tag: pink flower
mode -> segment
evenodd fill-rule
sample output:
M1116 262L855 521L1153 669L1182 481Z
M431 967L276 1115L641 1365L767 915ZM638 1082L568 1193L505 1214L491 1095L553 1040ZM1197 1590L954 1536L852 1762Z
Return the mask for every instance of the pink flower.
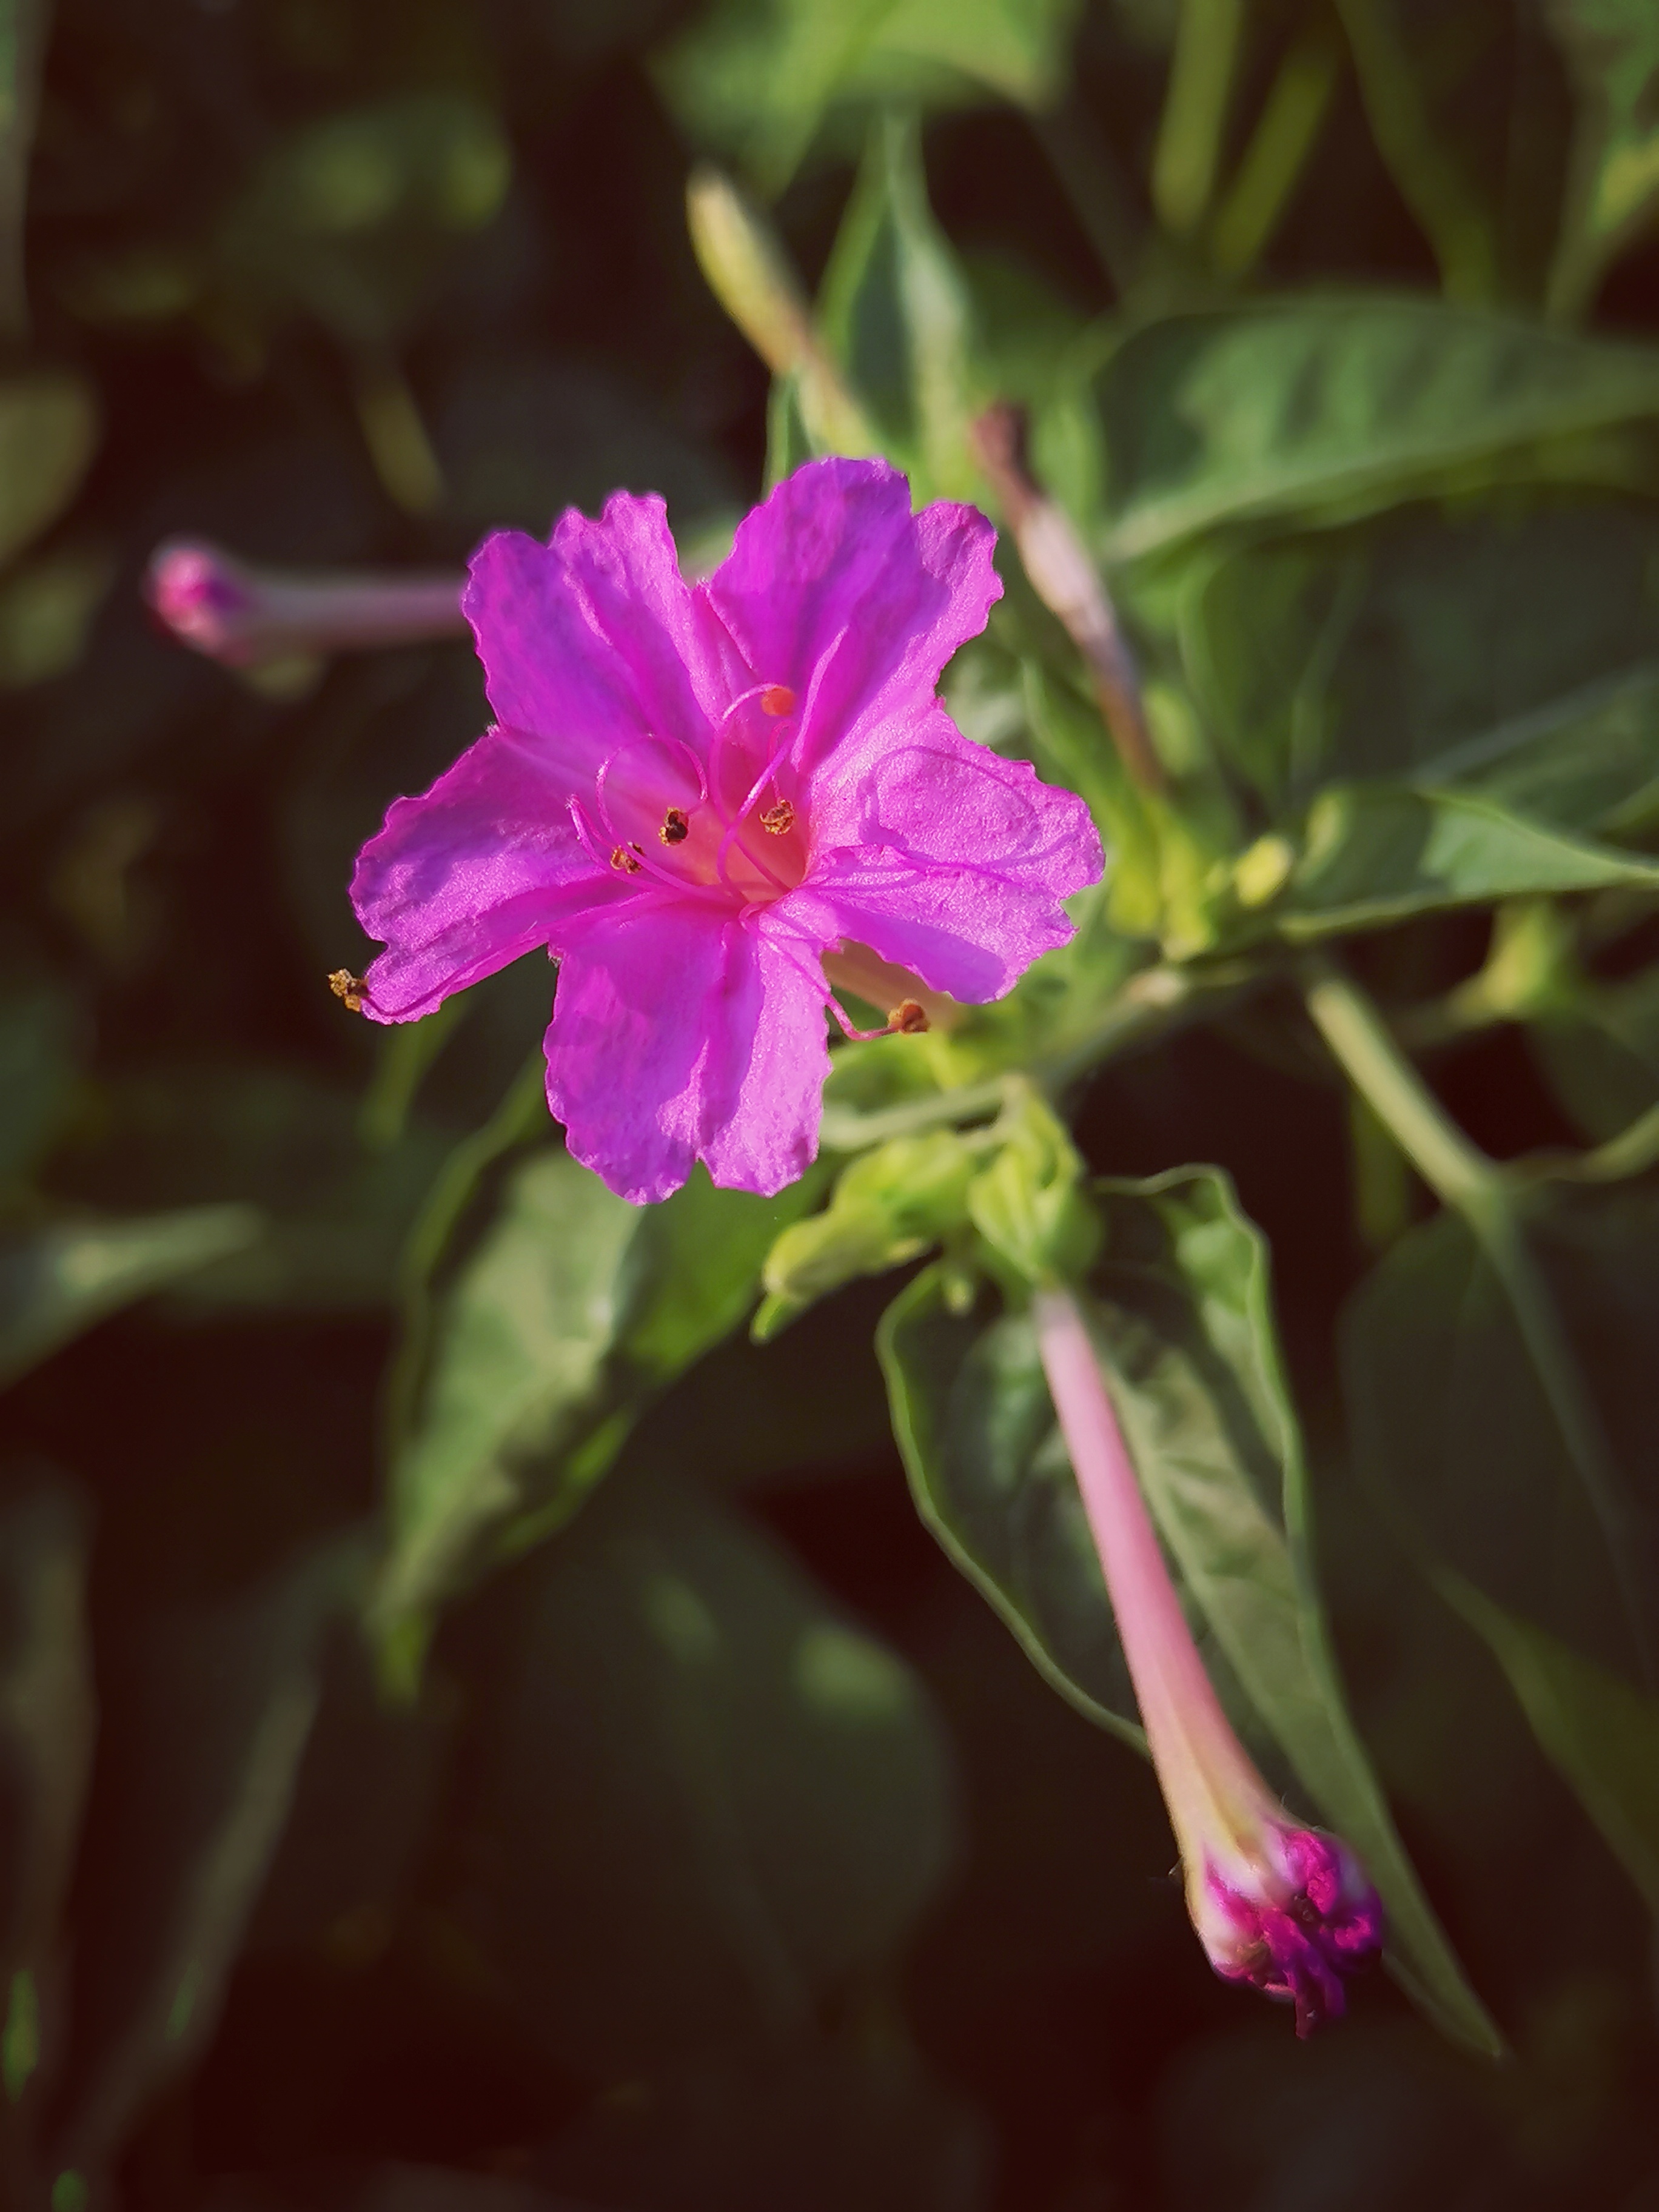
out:
M1344 2014L1344 1976L1374 1961L1384 1942L1383 1908L1356 1856L1340 1839L1297 1825L1285 1814L1233 1731L1206 1671L1166 1566L1105 1388L1085 1321L1070 1292L1053 1287L1036 1291L1032 1308L1039 1350L1111 1601L1152 1759L1182 1859L1188 1911L1215 1972L1294 2004L1299 2037Z
M399 800L360 857L351 894L363 927L386 945L364 979L363 1010L382 1022L413 1018L533 947L547 946L561 963L547 1050L549 1101L576 1157L636 1203L667 1196L701 1158L716 1183L772 1194L814 1158L827 1052L825 955L842 959L863 992L893 988L895 968L957 1000L985 1001L1005 994L1034 959L1073 933L1060 901L1100 875L1100 841L1082 801L963 738L936 697L939 671L999 597L991 526L973 508L940 502L913 516L906 479L883 462L828 459L807 464L746 518L726 564L696 589L681 579L661 500L615 494L597 522L567 511L546 547L518 532L496 533L476 554L464 605L475 630L496 722L422 798Z

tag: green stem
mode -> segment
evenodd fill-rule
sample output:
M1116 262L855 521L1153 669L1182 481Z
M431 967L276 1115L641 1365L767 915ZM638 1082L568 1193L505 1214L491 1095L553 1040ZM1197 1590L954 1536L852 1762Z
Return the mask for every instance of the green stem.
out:
M1304 992L1310 1014L1344 1073L1436 1194L1466 1221L1500 1285L1553 1419L1600 1525L1645 1674L1651 1679L1652 1663L1645 1603L1635 1565L1639 1548L1619 1476L1547 1281L1525 1240L1511 1178L1458 1129L1402 1052L1379 1011L1365 993L1327 960L1309 963Z
M1011 1081L1029 1080L1050 1097L1061 1091L1100 1060L1132 1042L1139 1042L1168 1024L1203 988L1233 989L1245 978L1233 969L1201 981L1182 968L1159 966L1143 969L1120 991L1097 1020L1062 1049L1023 1070L1013 1070L868 1113L826 1105L820 1133L824 1149L846 1153L945 1124L982 1119L1003 1109Z

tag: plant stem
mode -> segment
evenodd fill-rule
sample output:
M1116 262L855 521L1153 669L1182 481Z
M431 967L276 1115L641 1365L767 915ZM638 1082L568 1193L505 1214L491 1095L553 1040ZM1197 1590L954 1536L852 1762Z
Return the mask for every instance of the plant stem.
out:
M1437 1195L1465 1219L1499 1284L1553 1418L1601 1528L1645 1676L1652 1677L1651 1640L1638 1566L1639 1540L1597 1413L1580 1374L1547 1279L1526 1243L1512 1179L1457 1128L1401 1050L1379 1011L1362 989L1327 960L1310 962L1304 994L1310 1014L1348 1079Z

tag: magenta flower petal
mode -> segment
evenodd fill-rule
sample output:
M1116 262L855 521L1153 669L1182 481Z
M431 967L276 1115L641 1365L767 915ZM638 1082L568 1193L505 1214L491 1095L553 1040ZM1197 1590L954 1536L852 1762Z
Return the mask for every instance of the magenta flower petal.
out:
M586 787L611 750L628 738L672 738L706 750L711 724L733 689L726 668L736 657L705 604L682 581L662 499L617 493L595 522L570 509L562 517L547 547L519 532L497 532L474 555L461 605L475 632L490 702L500 724L532 736L566 781L565 798Z
M1103 863L1099 836L1086 805L1076 795L1042 783L1028 763L1007 761L963 738L941 708L918 718L906 738L884 733L838 750L815 777L811 795L814 834L821 847L799 899L811 896L821 927L861 943L957 999L978 1003L1003 995L1038 956L1068 940L1073 930L1060 901L1098 878Z
M423 796L394 801L383 829L361 852L350 890L363 929L386 946L368 969L363 1010L381 1022L419 1018L449 996L550 940L568 918L616 902L624 887L584 852L548 770L511 734L494 729L475 743Z
M777 487L738 529L732 552L706 587L707 596L760 681L790 686L802 703L801 765L815 762L829 749L933 698L941 670L959 645L981 631L1002 586L991 562L995 534L984 517L971 507L941 501L913 516L907 480L884 461L831 459L808 463Z
M990 525L970 508L942 503L913 515L905 480L882 461L808 463L742 525L730 560L695 592L680 580L661 501L615 495L597 522L567 513L545 548L515 532L492 537L475 557L465 599L501 725L421 800L399 801L362 858L354 892L364 925L387 945L368 978L366 1005L380 1019L413 1017L531 945L546 944L562 963L548 1043L550 1100L576 1156L636 1201L666 1196L701 1157L717 1183L774 1194L814 1157L826 1059L824 951L853 942L939 990L976 1000L1002 994L1036 957L1071 934L1061 901L1100 872L1100 844L1082 801L963 739L936 701L939 672L957 644L980 629L998 592Z
M569 1150L621 1194L637 1203L662 1199L681 1185L701 1155L716 1182L771 1194L799 1175L815 1153L818 1096L827 1068L823 985L758 931L716 909L647 898L619 915L593 915L568 939L547 1042L549 1104L566 1127Z

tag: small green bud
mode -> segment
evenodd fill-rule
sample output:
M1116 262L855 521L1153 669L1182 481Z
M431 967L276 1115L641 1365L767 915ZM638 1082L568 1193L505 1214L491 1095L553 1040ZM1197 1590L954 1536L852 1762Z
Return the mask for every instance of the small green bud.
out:
M1080 1188L1085 1166L1062 1123L1036 1092L1028 1091L998 1126L1004 1140L992 1159L974 1178L966 1195L969 1214L983 1240L1025 1280L1036 1285L1077 1277L1086 1268L1099 1244L1099 1219Z
M892 1140L860 1157L843 1172L825 1211L786 1227L774 1244L763 1270L766 1295L750 1331L757 1342L768 1340L811 1304L858 1275L879 1273L915 1258L966 1220L967 1194L976 1156L962 1137L949 1130Z

